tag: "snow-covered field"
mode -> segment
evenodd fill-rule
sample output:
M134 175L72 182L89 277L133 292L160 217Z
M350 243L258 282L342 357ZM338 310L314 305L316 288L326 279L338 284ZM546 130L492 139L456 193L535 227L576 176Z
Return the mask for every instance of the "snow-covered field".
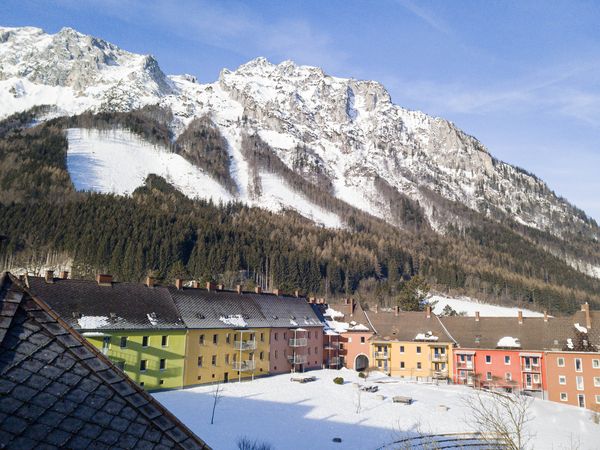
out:
M448 305L454 309L458 313L462 312L469 316L475 316L475 312L479 312L481 317L517 317L519 309L523 312L523 316L528 317L543 317L542 313L529 310L510 307L506 307L479 302L468 297L452 298L440 295L433 295L428 298L429 303L437 302L433 308L434 314L441 314L445 306Z
M211 198L216 202L228 202L233 198L219 183L179 155L172 153L160 146L150 144L131 132L120 129L105 131L82 129L68 129L67 134L69 143L67 157L67 167L76 189L119 194L123 195L130 194L138 187L142 185L149 174L155 174L163 177L170 183L190 198Z
M285 374L259 379L252 382L235 383L223 385L223 396L217 406L214 425L210 425L213 385L183 390L155 393L154 396L211 446L217 449L237 449L236 442L242 436L271 444L274 449L374 449L403 437L414 436L418 433L435 433L472 431L464 421L468 411L464 400L475 391L463 386L418 384L398 380L377 374L371 375L366 384L380 386L377 394L362 392L361 397L361 411L357 412L357 387L352 383L363 382L354 371L316 370L308 374L317 376L317 381L303 384L290 381L290 374ZM600 426L590 421L590 411L536 399L532 405L533 422L530 429L536 435L534 449L597 449L600 441ZM409 406L393 403L391 397L395 395L411 396L415 402ZM336 385L332 381L335 376L342 376L346 381L344 385ZM342 438L342 443L332 442L335 437ZM384 395L385 400L377 399L379 394ZM440 405L448 407L445 411Z

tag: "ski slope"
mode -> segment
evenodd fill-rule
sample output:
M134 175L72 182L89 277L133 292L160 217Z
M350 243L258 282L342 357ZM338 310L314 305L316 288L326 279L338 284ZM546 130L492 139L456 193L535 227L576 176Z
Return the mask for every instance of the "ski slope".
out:
M159 175L188 197L211 199L216 202L227 202L232 200L232 196L215 180L179 155L169 152L166 148L148 143L136 135L126 130L120 129L105 131L90 129L67 129L68 144L67 167L76 190L129 195L137 188L143 185L148 175L153 174Z
M453 298L440 295L432 295L426 300L430 303L435 303L433 310L435 314L441 314L445 306L448 305L458 313L463 313L468 316L475 316L475 312L479 312L481 317L518 317L518 310L522 311L524 317L543 317L542 313L520 308L512 307L506 307L488 304L466 297Z
M242 436L272 445L274 449L317 449L321 450L374 449L403 437L412 437L422 433L443 433L473 431L464 420L469 413L468 398L474 392L471 388L455 385L416 384L373 373L365 384L379 386L379 393L361 393L358 413L358 388L352 383L364 383L353 370L314 370L306 374L317 376L317 381L303 384L290 381L290 373L244 382L221 385L223 395L216 408L215 423L210 425L214 385L152 394L213 448L224 450L238 449L236 442ZM532 402L530 431L535 434L532 449L595 449L600 441L600 427L590 420L590 411L537 399ZM414 404L407 406L391 402L394 395L413 397ZM344 385L335 385L332 380L341 375L346 381ZM342 443L332 442L335 437L342 438Z

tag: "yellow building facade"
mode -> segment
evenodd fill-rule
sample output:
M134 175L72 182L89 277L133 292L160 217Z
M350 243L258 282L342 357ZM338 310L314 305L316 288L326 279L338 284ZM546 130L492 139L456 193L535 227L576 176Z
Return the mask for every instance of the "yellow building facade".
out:
M184 386L190 386L209 383L225 382L242 380L269 374L269 350L270 328L257 328L255 329L188 329L185 356L185 369L183 378Z
M372 356L372 367L385 372L391 376L416 379L448 379L452 373L452 343L448 342L404 341L375 340L371 342Z

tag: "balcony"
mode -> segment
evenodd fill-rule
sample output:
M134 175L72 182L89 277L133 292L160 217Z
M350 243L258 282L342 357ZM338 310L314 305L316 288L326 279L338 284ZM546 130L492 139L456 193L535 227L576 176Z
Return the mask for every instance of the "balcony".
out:
M439 371L435 371L432 373L432 377L435 379L444 379L448 378L448 371L446 370L437 370Z
M326 345L325 343L324 350L332 351L330 350L338 350L339 348L339 344L337 343L327 343Z
M288 357L288 361L293 365L305 364L307 361L307 356L305 355L289 355Z
M457 369L468 370L473 370L473 362L462 362L458 361L457 364Z
M233 344L234 348L237 350L247 351L251 351L256 349L256 341L254 340L249 340L245 341L234 341Z
M237 361L233 361L232 365L233 369L237 371L242 372L254 371L255 369L255 362L252 360L243 360L239 362Z
M528 366L523 366L522 369L523 372L540 372L541 370L539 365L530 365Z
M447 362L447 355L445 354L435 354L435 353L431 355L431 361L434 362Z
M374 355L375 358L378 359L389 359L389 353L387 352L375 352Z
M306 347L307 345L307 338L295 338L297 339L291 338L293 339L289 339L289 346L292 347L296 348L299 347Z
M337 357L331 357L333 358L329 358L328 366L331 367L335 367L339 366L341 362L341 358Z

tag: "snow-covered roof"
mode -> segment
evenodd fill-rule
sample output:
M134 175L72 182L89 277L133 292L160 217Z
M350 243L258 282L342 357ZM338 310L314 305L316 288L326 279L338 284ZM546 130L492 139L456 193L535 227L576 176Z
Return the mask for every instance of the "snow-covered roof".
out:
M244 328L248 326L247 322L244 319L242 315L237 314L237 315L222 316L218 319L225 324L228 325L236 327Z
M518 338L514 338L509 336L505 336L500 339L497 344L497 347L501 347L520 348L521 346L520 341Z
M341 312L334 309L330 307L328 307L324 313L323 315L332 319L343 318L344 316L345 315Z
M439 337L434 335L433 335L432 331L428 331L424 333L419 333L415 336L414 340L419 341L438 341Z
M574 326L577 330L578 331L582 333L587 333L588 331L588 329L586 327L582 326L578 323L575 323Z
M106 316L88 316L82 315L77 321L81 329L97 329L109 325L109 318Z

